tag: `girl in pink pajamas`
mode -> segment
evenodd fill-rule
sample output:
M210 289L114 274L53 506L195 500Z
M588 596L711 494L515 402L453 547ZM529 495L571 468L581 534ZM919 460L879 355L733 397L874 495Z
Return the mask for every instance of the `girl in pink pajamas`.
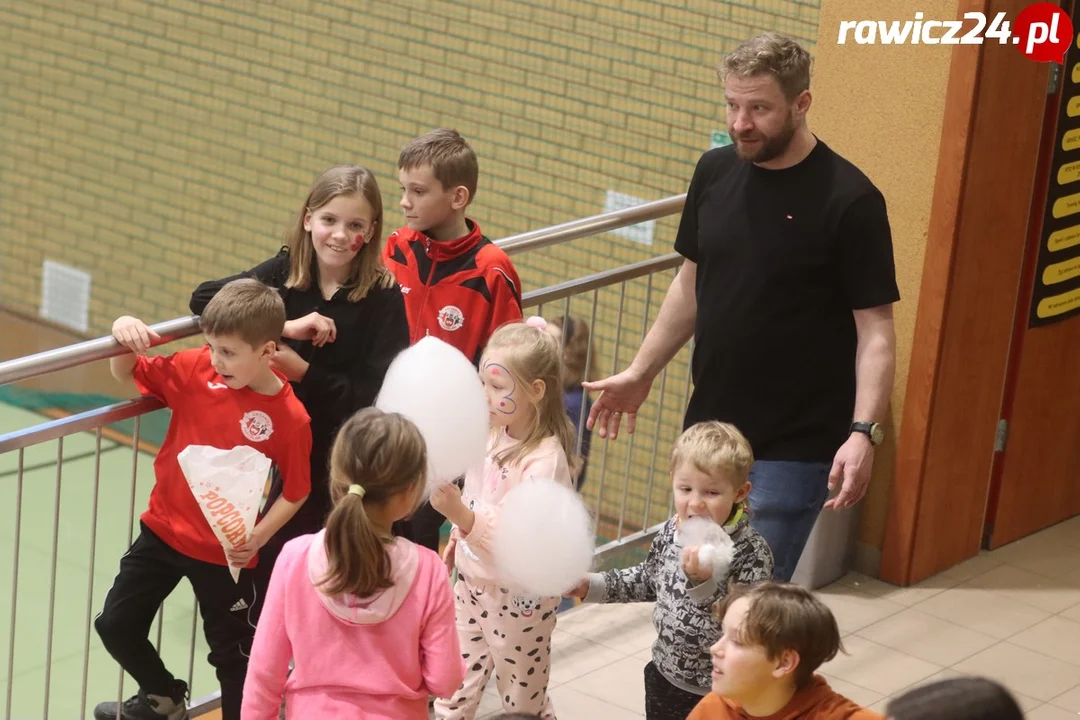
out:
M465 680L456 691L434 703L436 717L445 720L473 720L493 669L504 709L508 712L540 715L546 719L556 718L548 695L550 644L560 598L529 595L501 579L493 558L492 538L499 520L501 502L509 491L529 478L548 479L573 489L570 461L575 433L563 406L560 353L557 340L545 331L541 317L502 326L491 336L480 362L480 372L489 401L492 430L487 459L482 468L467 472L463 491L453 484L444 485L431 494L431 504L454 524L445 559L459 570L454 590L457 631L466 670Z

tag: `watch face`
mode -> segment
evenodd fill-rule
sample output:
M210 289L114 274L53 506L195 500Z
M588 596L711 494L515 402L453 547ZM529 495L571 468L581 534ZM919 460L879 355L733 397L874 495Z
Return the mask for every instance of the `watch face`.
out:
M871 426L870 436L873 444L876 445L880 444L884 438L884 432L882 426L877 423L873 423Z

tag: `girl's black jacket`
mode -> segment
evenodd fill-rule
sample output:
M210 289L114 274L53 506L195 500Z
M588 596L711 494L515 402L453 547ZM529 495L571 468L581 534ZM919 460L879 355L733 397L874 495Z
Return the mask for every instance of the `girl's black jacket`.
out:
M291 385L310 416L312 436L311 473L312 494L287 526L289 536L319 531L331 507L328 484L328 461L335 434L344 421L358 410L373 405L391 361L409 345L409 329L402 292L396 283L387 288L373 287L366 297L357 302L348 301L348 288L341 288L329 301L323 298L318 284L317 268L313 267L312 282L307 290L284 287L289 271L289 255L284 247L276 256L241 274L200 284L191 296L190 309L197 316L226 283L239 278L255 278L278 290L285 304L287 320L297 320L315 311L336 323L336 341L316 348L310 341L282 339L310 365L303 379ZM278 495L272 491L271 501Z

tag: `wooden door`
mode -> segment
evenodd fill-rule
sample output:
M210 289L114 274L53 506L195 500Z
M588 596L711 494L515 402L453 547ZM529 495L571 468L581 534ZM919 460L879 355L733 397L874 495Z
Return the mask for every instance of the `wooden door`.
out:
M1080 284L1070 273L1058 273L1067 280L1047 286L1044 277L1047 261L1039 264L1040 251L1058 268L1080 265L1080 255L1075 246L1060 253L1046 251L1052 232L1059 237L1080 238L1080 214L1068 206L1072 201L1080 211L1080 172L1062 171L1062 166L1080 162L1080 143L1063 143L1063 138L1071 129L1080 134L1080 119L1075 108L1080 104L1080 2L1072 9L1075 42L1071 44L1058 84L1058 91L1049 97L1032 203L1027 246L1003 396L1001 419L988 499L984 544L989 548L999 547L1080 513L1080 314L1033 328L1032 304L1036 294L1067 298ZM1054 203L1062 210L1055 214Z

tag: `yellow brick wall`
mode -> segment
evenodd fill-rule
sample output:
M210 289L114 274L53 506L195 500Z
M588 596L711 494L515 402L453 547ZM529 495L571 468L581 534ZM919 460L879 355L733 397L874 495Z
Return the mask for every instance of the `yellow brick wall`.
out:
M954 48L948 45L912 45L900 46L836 44L841 21L872 18L887 22L907 20L921 11L927 19L956 17L956 3L951 0L898 0L871 14L862 0L830 0L821 11L814 89L815 101L810 115L812 126L836 149L861 168L881 190L887 200L901 301L895 307L897 371L889 412L885 420L886 440L876 453L872 483L861 509L859 569L876 575L890 505L896 450L913 342L916 317L945 110L946 87ZM917 108L918 122L912 122L913 108Z
M472 142L480 157L481 181L472 215L492 239L600 212L608 189L650 200L684 192L695 161L708 146L711 130L723 128L723 104L713 69L724 52L760 30L776 30L796 36L812 49L817 37L818 1L762 0L750 4L712 0L150 0L11 0L0 5L0 304L28 314L39 311L41 263L46 257L92 273L90 334L104 334L115 316L127 312L155 322L184 314L189 291L201 280L242 270L271 255L314 177L331 164L358 163L370 166L381 182L390 229L397 223L396 154L411 137L438 126L454 126ZM676 218L659 220L652 248L608 235L516 258L526 290L670 251ZM618 292L604 292L598 312L599 367L611 368ZM626 364L639 340L645 283L629 286L620 364ZM665 455L682 410L669 387L661 455ZM609 472L623 473L623 440L609 449ZM682 396L685 356L671 368ZM654 314L667 283L658 283L653 294ZM588 313L588 302L579 301L573 312Z

